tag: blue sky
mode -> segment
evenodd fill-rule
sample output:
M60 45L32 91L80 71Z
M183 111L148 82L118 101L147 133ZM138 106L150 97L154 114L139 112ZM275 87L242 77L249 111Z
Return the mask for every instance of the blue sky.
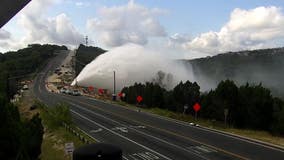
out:
M161 23L166 26L169 32L173 34L177 32L186 33L190 33L195 35L212 30L217 31L229 20L230 14L235 8L248 9L252 9L261 6L277 6L283 8L284 6L284 0L216 0L200 0L196 1L190 0L135 0L135 4L136 3L143 5L150 8L159 8L167 10L169 13L165 15L160 17ZM88 0L82 0L78 2L89 3L91 6L79 7L73 4L77 2L69 2L71 3L66 2L62 4L54 6L49 10L49 15L54 16L63 12L68 14L72 19L73 21L82 31L85 30L85 26L86 19L92 17L96 16L96 12L100 7L107 6L113 6L124 5L128 3L128 0L98 0L94 1Z
M129 43L135 43L145 46L151 46L151 44L159 44L158 47L185 52L189 52L197 54L215 54L220 52L281 46L283 41L284 33L280 31L284 24L283 8L284 4L284 0L200 0L196 1L190 0L136 0L132 1L126 0L82 0L78 1L72 0L34 0L5 26L0 31L0 51L13 50L24 46L28 43L59 43L74 47L78 43L82 42L85 35L89 35L90 38L99 45L108 49ZM64 22L66 25L66 30L59 28L64 28ZM111 26L110 22L117 23ZM146 16L141 13L138 12L144 12ZM240 26L239 22L244 23Z

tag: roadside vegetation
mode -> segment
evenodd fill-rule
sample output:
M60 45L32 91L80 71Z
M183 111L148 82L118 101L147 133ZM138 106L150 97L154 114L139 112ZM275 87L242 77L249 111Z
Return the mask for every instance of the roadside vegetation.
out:
M0 93L6 94L7 98L10 99L17 93L22 86L18 85L20 80L28 77L32 74L36 72L46 64L50 58L54 57L55 52L62 50L67 50L68 49L64 46L51 45L45 44L47 45L31 44L27 48L21 49L17 51L11 51L0 55Z
M52 57L54 52L58 50L67 49L66 47L62 47L54 45L43 45L33 44L35 45L30 45L26 48L13 52L8 52L0 55L0 159L20 159L18 160L26 159L33 160L37 159L41 152L41 145L42 141L43 129L42 121L39 114L34 114L29 118L25 118L21 117L18 109L18 105L10 103L10 99L12 99L15 94L20 94L19 92L22 87L19 83L19 81L25 78L29 74L35 73L37 68L39 68L47 62L48 58Z
M32 44L25 48L17 51L0 54L0 159L7 160L11 159L24 160L36 160L40 159L47 160L62 160L71 159L64 152L64 144L68 142L74 142L74 146L77 147L84 144L80 138L69 131L62 125L62 121L69 125L82 135L88 139L88 142L93 142L93 140L79 131L76 127L72 125L71 118L68 106L65 104L60 104L48 107L38 102L33 102L33 98L29 89L23 92L22 93L23 85L19 82L32 79L40 69L46 65L49 59L55 56L55 53L61 50L67 50L66 46ZM10 100L14 98L16 94L21 97L18 101L11 103Z
M227 127L232 128L266 131L274 135L280 136L284 136L284 102L279 98L272 96L270 90L262 86L261 84L255 85L246 84L239 87L231 80L224 80L226 81L221 81L215 90L211 90L206 93L201 93L199 85L195 82L194 83L187 81L185 83L181 82L171 90L166 90L158 83L149 82L145 84L136 83L132 86L123 88L122 91L126 96L121 100L130 104L137 104L136 96L143 96L143 101L138 104L143 108L157 108L179 114L183 113L187 115L194 116L195 113L192 106L197 102L201 104L201 109L198 113L198 117L217 124L224 124L225 118L224 113L225 109L228 110L227 121ZM184 111L184 106L188 106L188 109ZM184 117L180 115L176 117Z
M212 129L225 132L236 135L254 139L284 147L284 137L282 136L271 134L270 132L261 130L245 129L236 128L231 126L225 126L224 122L220 121L212 120L204 118L198 116L197 120L193 115L189 114L185 114L168 110L169 109L163 109L155 107L151 107L151 108L139 105L135 105L131 104L121 101L114 102L112 101L107 101L110 103L116 104L132 108L136 110L141 110L141 111L150 113L164 117L182 121L190 123L198 124L198 125Z
M40 108L40 114L43 120L43 122L47 129L51 130L52 131L57 130L58 128L63 126L63 123L70 125L72 124L72 120L69 108L67 104L61 103L63 104L58 104L54 106L47 107L47 106L37 101L34 104Z
M71 132L66 129L63 124L67 125L81 135L89 141L87 142L93 142L95 141L83 133L77 128L73 125L71 116L69 108L67 104L58 104L54 106L47 107L47 106L37 101L36 100L35 104L40 110L40 116L42 119L45 130L44 135L43 141L41 146L42 152L40 156L40 159L45 160L65 160L70 159L70 155L65 154L64 148L64 144L67 143L73 142L75 147L76 148L85 144L80 138Z

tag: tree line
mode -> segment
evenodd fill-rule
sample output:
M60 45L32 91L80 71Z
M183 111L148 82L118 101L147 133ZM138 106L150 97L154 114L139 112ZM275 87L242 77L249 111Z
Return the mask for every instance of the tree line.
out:
M34 116L30 119L23 119L20 115L17 105L10 103L10 99L16 94L20 86L17 85L17 83L20 78L10 78L13 77L17 77L23 75L29 74L34 72L48 61L48 59L54 56L54 52L58 50L64 50L68 49L64 46L48 45L44 45L35 44L27 46L29 47L17 51L0 54L0 159L4 159L33 160L37 160L41 152L41 145L44 131L42 126L41 119L38 114Z
M216 88L204 93L200 92L200 88L197 83L188 81L179 83L171 90L167 90L161 87L158 83L152 82L148 82L144 84L140 83L136 83L133 85L128 87L124 87L121 92L125 93L125 97L121 100L131 104L137 104L136 97L140 95L143 97L143 101L138 105L148 108L155 107L181 113L184 112L184 106L189 106L185 113L190 115L194 115L194 111L192 107L197 102L201 104L201 109L197 116L207 119L219 121L224 121L224 113L225 109L228 110L227 121L230 126L238 128L264 130L269 131L274 134L284 135L284 102L279 98L273 97L270 90L262 86L262 84L252 85L247 83L238 87L232 80L226 80L220 82Z

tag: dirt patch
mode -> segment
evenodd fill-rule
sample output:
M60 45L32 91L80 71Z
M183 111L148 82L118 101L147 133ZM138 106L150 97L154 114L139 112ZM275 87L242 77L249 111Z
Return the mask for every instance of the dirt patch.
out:
M26 90L22 93L22 98L17 102L16 103L17 105L21 116L26 119L30 119L35 115L39 113L39 109L35 108L34 104L34 100L35 100L32 94L30 89Z
M60 91L57 89L65 86L70 86L75 77L75 72L73 68L74 62L73 58L75 54L75 51L70 51L70 52L59 67L53 72L49 75L47 80L48 84L47 85L47 89L50 91L56 92L58 93Z

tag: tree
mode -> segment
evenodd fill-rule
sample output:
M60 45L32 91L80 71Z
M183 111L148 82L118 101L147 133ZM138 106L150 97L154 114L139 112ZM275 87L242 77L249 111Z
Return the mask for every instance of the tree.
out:
M41 122L41 117L40 119L39 114L36 114L32 119L25 124L26 128L26 134L28 134L24 137L26 141L26 149L29 156L31 160L37 160L39 156L41 153L41 146L43 138L44 129ZM25 137L29 137L28 139Z
M273 113L273 122L271 128L272 133L280 135L284 135L284 103L281 99L277 98L274 98Z
M261 84L253 86L249 86L247 83L245 86L241 86L240 89L240 106L243 107L244 115L243 117L246 123L239 127L241 127L257 129L262 129L267 130L269 129L272 122L273 112L273 98L270 91L262 86Z
M192 106L197 102L199 102L200 98L200 88L198 84L196 82L192 83L189 81L184 82L186 83L180 82L173 90L174 102L177 108L177 111L182 112L183 112L184 105Z

